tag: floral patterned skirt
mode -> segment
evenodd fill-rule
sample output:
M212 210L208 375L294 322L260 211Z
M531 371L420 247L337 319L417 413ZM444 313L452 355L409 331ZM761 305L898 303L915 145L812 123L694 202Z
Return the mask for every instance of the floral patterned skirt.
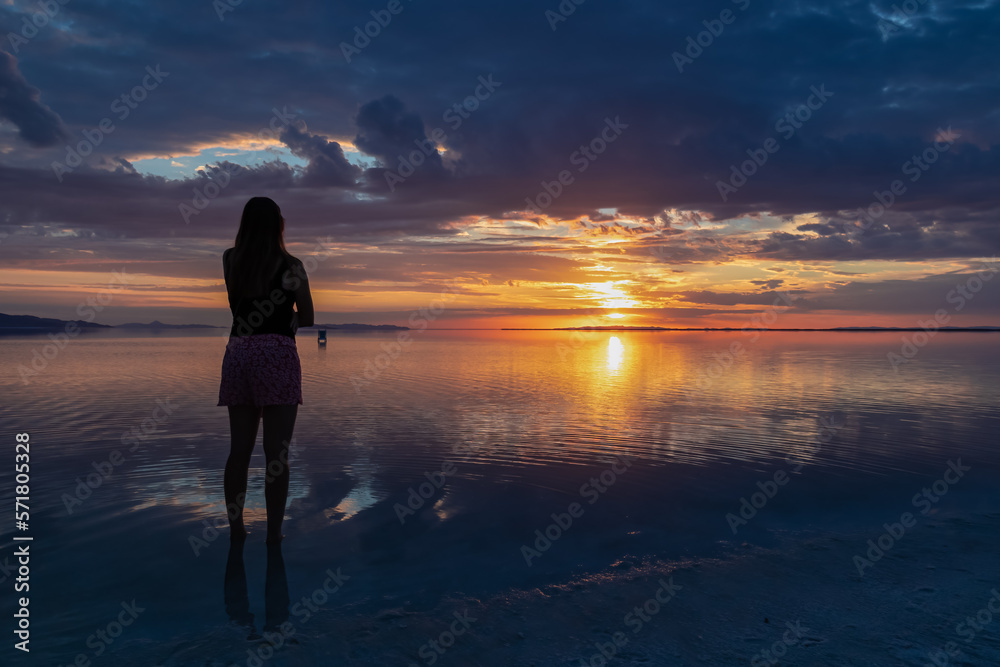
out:
M222 373L218 406L250 405L257 406L302 404L300 362L294 338L279 334L258 334L247 336L234 336L229 339L222 364Z

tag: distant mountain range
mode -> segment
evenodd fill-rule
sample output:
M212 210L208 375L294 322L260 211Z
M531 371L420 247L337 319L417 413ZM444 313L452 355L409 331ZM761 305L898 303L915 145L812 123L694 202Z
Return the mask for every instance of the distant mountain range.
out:
M49 330L65 329L67 325L75 324L82 329L110 329L114 328L147 329L177 329L200 328L222 328L209 325L193 324L174 325L166 324L156 321L147 324L137 323L129 323L115 326L77 320L68 321L52 318L43 318L27 315L10 315L0 313L0 329L16 329Z
M33 330L44 331L65 329L67 325L74 324L82 329L145 329L149 330L202 329L210 329L229 328L220 326L197 324L166 324L155 320L147 324L141 323L129 323L118 325L107 325L79 320L68 321L52 318L43 318L27 315L11 315L0 313L0 330ZM344 324L317 324L307 329L348 330L408 330L408 328L394 325L375 325L352 323Z
M129 323L118 325L114 325L114 328L130 328L153 329L180 329L203 328L224 328L219 326L198 324L186 324L176 325L163 323L154 320L153 322L147 324L139 323Z
M31 329L46 330L63 329L69 324L76 324L79 328L102 329L111 328L110 326L79 320L68 321L51 318L41 318L33 316L23 315L9 315L0 313L0 328L17 329Z

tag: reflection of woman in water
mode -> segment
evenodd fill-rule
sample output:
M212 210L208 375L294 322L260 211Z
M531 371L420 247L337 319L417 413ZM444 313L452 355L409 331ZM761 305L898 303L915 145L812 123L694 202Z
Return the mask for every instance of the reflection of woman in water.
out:
M223 362L218 405L228 405L231 431L231 451L225 467L224 489L232 540L246 538L243 515L249 465L259 425L263 418L263 446L266 458L265 497L267 512L267 543L279 543L289 484L288 450L301 397L301 369L294 336L298 326L313 326L314 313L307 277L301 261L287 253L283 242L284 220L277 204L267 197L253 197L245 205L234 248L227 249L223 256L224 273L233 323Z
M294 630L287 627L290 602L286 570L281 551L281 543L268 545L264 593L265 605L264 638L273 645L275 637L279 642L298 643L295 639L290 637ZM253 614L251 613L243 554L244 541L231 541L224 577L224 601L227 614L231 620L249 631L248 640L254 640L263 638L256 631ZM277 637L268 633L282 633Z

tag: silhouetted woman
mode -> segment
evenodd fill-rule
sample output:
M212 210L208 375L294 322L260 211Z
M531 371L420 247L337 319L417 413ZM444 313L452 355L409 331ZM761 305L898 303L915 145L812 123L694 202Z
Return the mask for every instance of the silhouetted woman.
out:
M314 312L306 274L301 261L287 253L283 241L284 221L277 203L267 197L253 197L245 205L234 247L223 254L224 273L233 322L223 361L218 405L228 405L231 431L231 451L225 467L224 492L233 541L244 539L247 534L243 520L248 471L259 425L263 418L263 446L266 458L265 497L267 513L267 543L279 543L289 484L288 449L292 436L298 405L302 403L300 364L294 337L298 327L314 325Z

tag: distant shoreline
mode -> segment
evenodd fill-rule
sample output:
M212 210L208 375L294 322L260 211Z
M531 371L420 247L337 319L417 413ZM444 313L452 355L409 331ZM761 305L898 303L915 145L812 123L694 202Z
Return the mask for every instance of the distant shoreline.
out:
M638 331L677 332L839 332L847 333L864 332L919 332L923 331L948 332L1000 332L1000 326L944 327L929 329L921 327L836 327L828 328L702 327L610 326L556 327L535 327L469 328L464 327L427 329L434 331L546 331L623 332ZM197 324L165 324L155 320L149 324L129 323L118 325L108 325L80 320L63 320L24 315L11 315L0 313L0 334L25 333L65 330L69 327L76 329L78 334L87 331L132 330L165 331L170 330L228 329L229 326ZM367 324L355 323L333 324L327 323L298 328L300 332L316 330L357 332L410 331L409 327L389 324Z
M166 324L155 320L150 323L128 323L117 325L108 325L80 320L62 320L55 318L43 318L27 315L11 315L0 313L0 333L30 332L34 331L41 332L73 329L94 331L115 329L122 330L155 330L228 329L230 326L198 324ZM376 325L355 323L343 324L319 324L299 329L325 329L329 331L345 330L352 331L364 331L409 330L409 327L387 324Z
M928 331L923 328L915 327L902 328L892 327L850 327L828 328L757 328L753 327L739 328L682 328L648 327L564 327L560 328L504 328L499 330L508 331L575 331L608 332L652 331L675 332L732 332L736 331L781 332L910 332ZM1000 332L1000 327L941 327L929 331L954 332Z

